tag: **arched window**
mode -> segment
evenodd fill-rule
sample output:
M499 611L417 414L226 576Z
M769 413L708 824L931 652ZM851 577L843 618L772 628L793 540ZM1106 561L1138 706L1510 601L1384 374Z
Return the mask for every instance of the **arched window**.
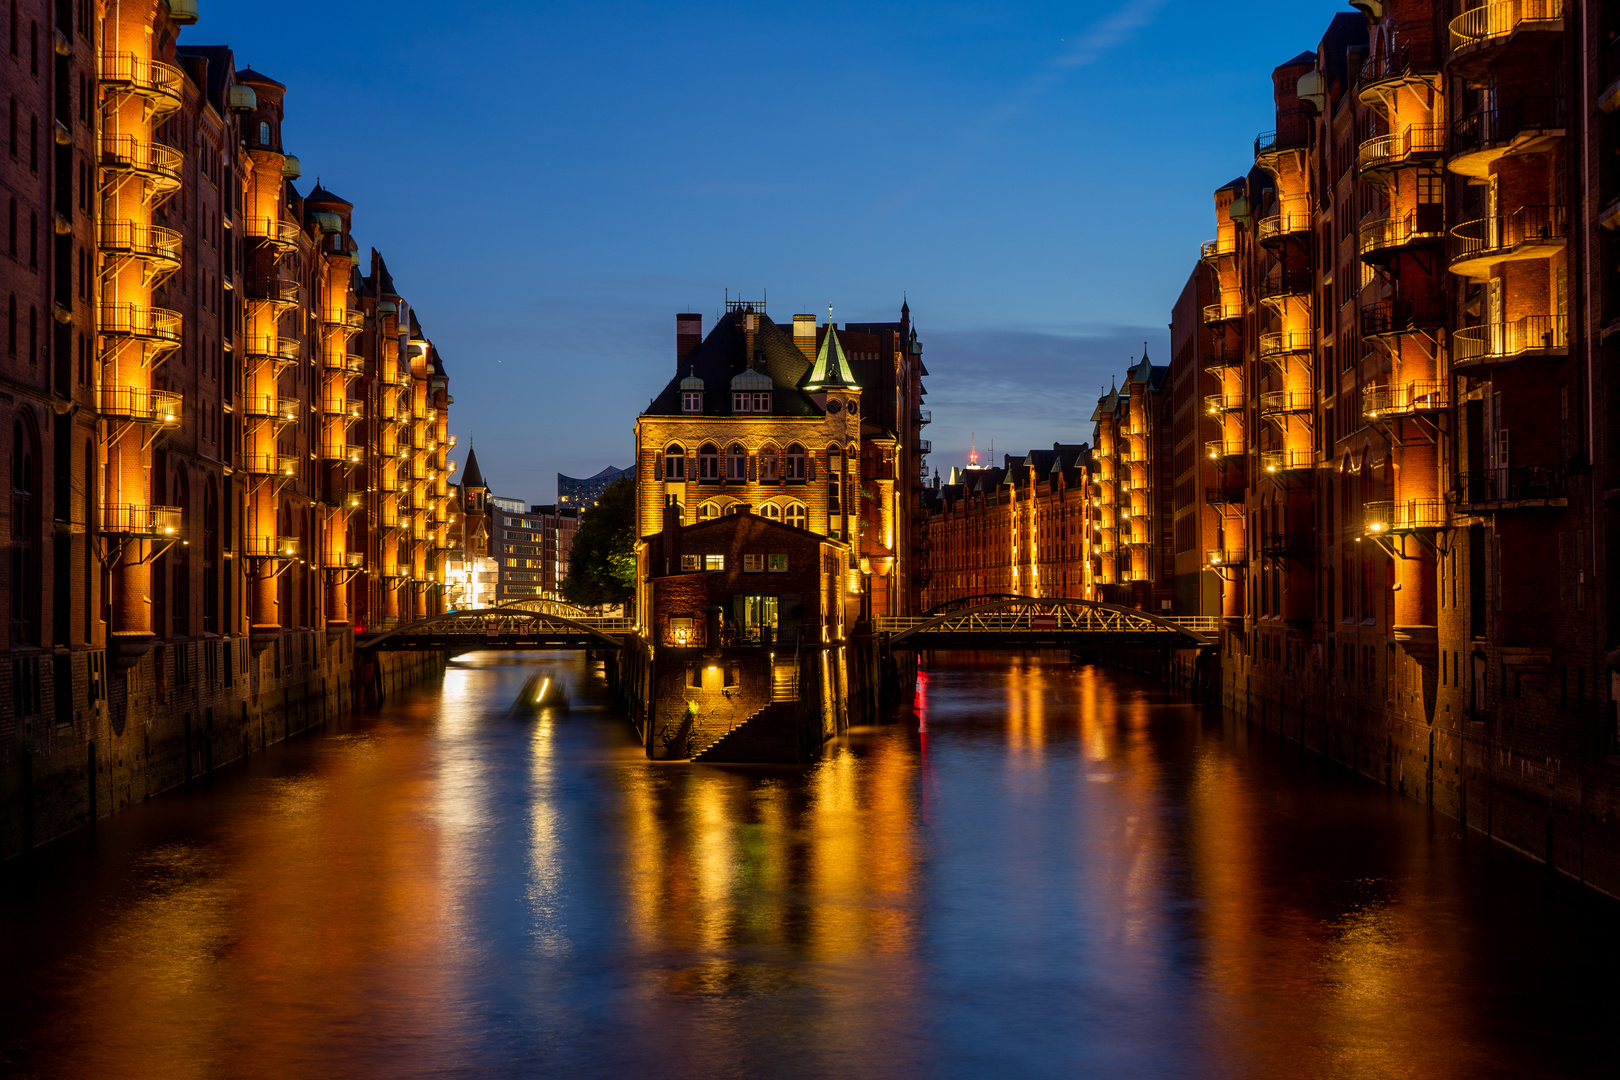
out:
M699 482L717 482L719 478L719 458L717 448L712 444L706 443L699 449Z
M12 643L17 644L40 644L40 601L39 506L40 466L37 433L31 423L20 417L14 423L11 468L12 489L11 512L11 599Z
M802 529L807 528L807 514L805 506L800 503L793 503L787 507L785 515L785 523L790 526Z
M774 445L767 445L758 452L758 479L760 483L778 483L780 479L780 449Z
M777 521L781 520L781 508L775 503L765 503L760 510L760 515L765 518L770 520Z
M259 145L268 149L271 145L271 124L267 121L261 121L259 128Z
M711 501L700 505L697 516L699 521L708 521L716 519L720 516L717 504Z
M739 444L734 444L727 450L727 481L747 481L747 454L744 448Z
M785 458L785 479L791 482L803 482L806 478L806 456L804 447L796 443L789 446Z
M828 449L828 466L827 487L828 509L830 514L839 515L843 514L841 485L842 467L842 452L836 445Z
M724 516L734 516L739 513L740 509L744 504L733 502L726 505L722 512Z
M672 444L664 451L664 480L669 481L680 481L685 479L685 451L679 444Z

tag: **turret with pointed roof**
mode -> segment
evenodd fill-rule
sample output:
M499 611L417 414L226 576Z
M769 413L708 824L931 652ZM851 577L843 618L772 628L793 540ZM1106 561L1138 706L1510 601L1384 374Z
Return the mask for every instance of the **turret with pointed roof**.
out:
M469 491L475 488L481 488L487 492L489 489L482 476L477 460L475 451L469 446L466 468L461 479L463 488Z
M854 378L836 331L836 324L829 319L814 365L804 385L805 390L815 391L831 388L861 389Z

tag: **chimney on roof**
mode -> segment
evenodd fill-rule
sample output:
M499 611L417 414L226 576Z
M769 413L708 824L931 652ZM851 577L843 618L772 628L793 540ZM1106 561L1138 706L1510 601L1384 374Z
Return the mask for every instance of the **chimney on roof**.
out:
M683 313L676 316L677 326L677 363L678 371L683 370L690 355L702 342L702 315L698 313Z
M795 314L793 318L793 335L794 343L809 361L814 362L817 342L817 323L815 314Z

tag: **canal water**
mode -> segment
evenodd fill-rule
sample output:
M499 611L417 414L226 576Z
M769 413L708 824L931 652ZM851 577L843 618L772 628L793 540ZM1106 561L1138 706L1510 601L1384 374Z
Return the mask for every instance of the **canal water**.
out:
M11 1077L219 1078L454 1077L1547 1077L1616 1075L1618 904L1548 881L1540 867L1459 833L1457 826L1131 675L1042 657L939 657L911 710L888 725L853 731L810 768L649 763L579 657L477 654L453 663L442 684L266 753L0 869L0 1075ZM521 718L507 708L536 670L567 684L572 707Z

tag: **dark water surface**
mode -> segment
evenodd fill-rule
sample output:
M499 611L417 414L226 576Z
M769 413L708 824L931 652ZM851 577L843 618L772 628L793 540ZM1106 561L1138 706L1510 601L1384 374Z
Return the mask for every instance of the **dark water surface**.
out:
M1620 905L1548 883L1540 868L1460 834L1458 827L1119 672L1031 658L960 658L939 663L922 692L922 716L852 733L809 769L649 764L575 658L481 655L453 664L442 686L403 697L372 717L269 751L186 792L167 795L0 871L0 1076L109 1078L546 1076L653 1077L1616 1077L1620 1013ZM568 714L515 720L505 710L535 666L567 681L576 701Z

